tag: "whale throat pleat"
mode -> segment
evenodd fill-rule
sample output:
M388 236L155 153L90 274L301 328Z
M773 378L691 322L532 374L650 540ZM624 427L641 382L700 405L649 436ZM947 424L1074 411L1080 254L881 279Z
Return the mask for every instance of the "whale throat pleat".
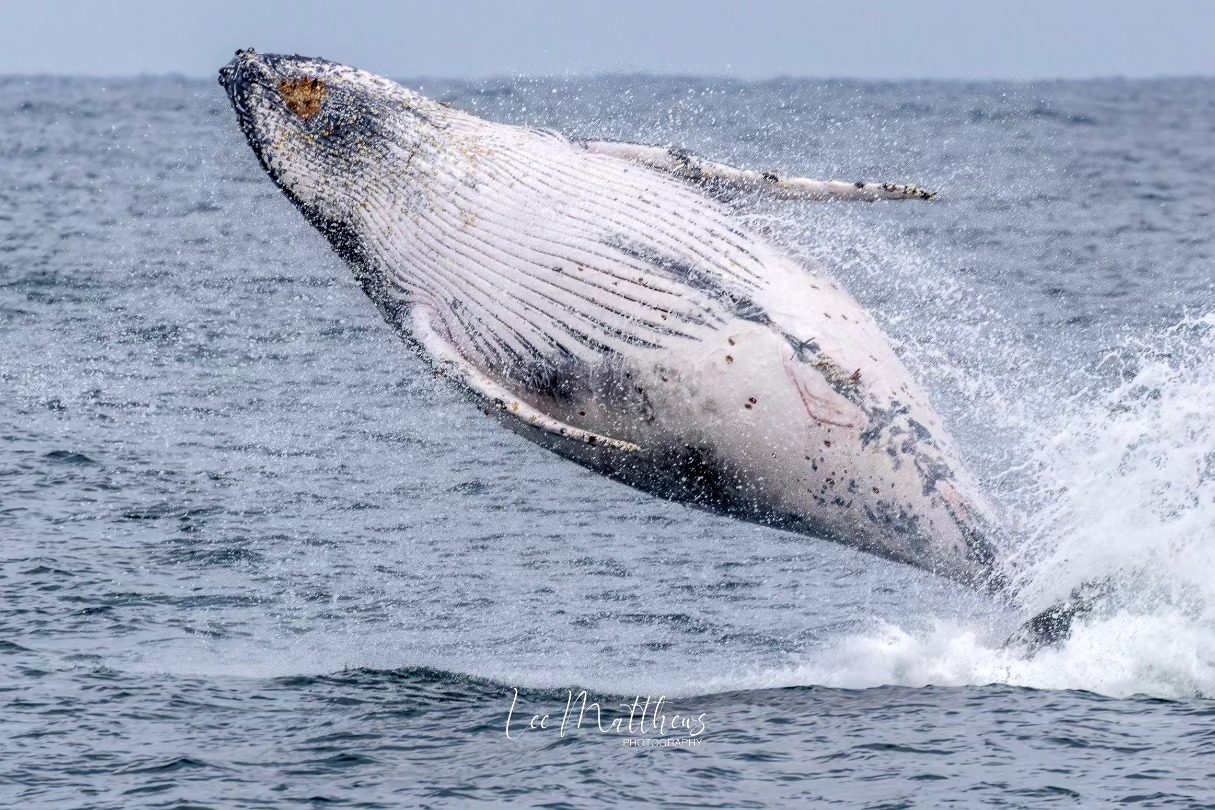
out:
M615 354L705 340L729 321L738 302L760 287L764 268L716 205L656 173L578 151L564 141L516 129L496 139L476 141L470 166L452 159L452 148L427 156L409 152L407 185L424 190L408 198L393 188L379 188L371 195L365 220L387 279L431 307L454 346L478 366L519 381L546 376L571 362L596 364Z

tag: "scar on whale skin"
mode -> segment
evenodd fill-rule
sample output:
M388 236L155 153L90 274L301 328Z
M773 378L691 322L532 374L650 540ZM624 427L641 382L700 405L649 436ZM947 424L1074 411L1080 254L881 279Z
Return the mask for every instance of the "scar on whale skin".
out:
M288 108L292 113L305 120L319 114L322 104L328 96L324 83L318 80L309 78L302 78L294 80L284 80L278 83L278 89Z

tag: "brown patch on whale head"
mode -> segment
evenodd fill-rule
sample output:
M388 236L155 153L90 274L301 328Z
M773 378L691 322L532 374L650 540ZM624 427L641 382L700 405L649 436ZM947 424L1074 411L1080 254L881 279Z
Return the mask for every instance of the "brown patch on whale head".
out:
M316 115L320 112L322 104L328 95L324 83L316 79L308 78L302 78L291 80L283 80L278 85L278 89L290 111L301 118L306 120Z

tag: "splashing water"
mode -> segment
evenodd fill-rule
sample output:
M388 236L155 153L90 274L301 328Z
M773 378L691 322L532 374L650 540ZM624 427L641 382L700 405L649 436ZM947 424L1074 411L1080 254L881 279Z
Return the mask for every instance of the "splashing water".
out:
M1208 678L1215 676L1215 660L1209 640L1215 633L1215 585L1208 576L1215 562L1211 541L1215 533L1215 429L1215 315L1189 319L1151 338L1136 340L1105 357L1103 364L1114 372L1113 385L1096 380L1070 400L1059 423L1043 434L1030 463L1041 485L1034 495L1039 505L1025 523L1030 541L1022 553L1025 593L1041 598L1058 597L1060 586L1085 580L1109 580L1115 592L1106 610L1122 616L1162 620L1159 629L1127 619L1127 639L1112 638L1113 646L1133 645L1143 632L1166 639L1164 651L1184 641L1196 653L1204 648ZM1205 693L1212 694L1215 681L1208 681ZM1114 616L1099 620L1108 625Z
M1031 658L1018 650L993 643L986 627L966 622L941 620L928 632L911 632L885 622L868 632L843 638L829 650L795 667L697 684L697 689L707 692L809 685L855 689L889 685L912 686L976 686L996 683L1039 689L1090 691L1119 698L1140 694L1169 698L1200 697L1215 694L1215 637L1210 624L1168 610L1148 614L1125 611L1077 626L1071 638L1060 647L1046 649Z
M904 360L931 391L1008 529L1002 541L1013 589L1027 617L1063 600L1081 583L1102 583L1104 590L1093 615L1077 623L1069 640L1028 658L1022 649L1004 646L1004 629L991 623L940 619L929 629L910 630L882 621L871 631L846 638L805 666L763 676L756 683L847 686L1004 683L1045 689L1085 689L1118 696L1140 693L1168 696L1215 695L1215 502L1215 314L1188 317L1174 326L1124 341L1087 364L1051 346L1034 346L986 295L933 265L933 258L899 245L850 211L811 212L812 237L789 231L790 222L770 215L756 215L751 222L807 261L827 266L874 312Z

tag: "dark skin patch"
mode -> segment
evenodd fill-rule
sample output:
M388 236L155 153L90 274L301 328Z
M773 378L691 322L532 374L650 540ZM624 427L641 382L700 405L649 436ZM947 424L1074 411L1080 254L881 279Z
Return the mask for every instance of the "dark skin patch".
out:
M687 445L670 460L671 477L685 499L702 506L725 507L735 502L742 483L736 476L727 470L708 448Z
M279 82L278 89L288 108L292 113L305 120L312 118L320 113L323 103L328 96L328 92L323 82L310 78L302 78L291 80L284 80Z
M821 347L813 338L802 340L788 333L783 333L783 335L794 351L795 355L799 361L806 362L812 361L821 351Z
M908 538L914 548L923 549L927 543L920 518L915 512L903 506L879 500L864 506L864 512L870 521L880 527L884 534Z
M619 234L602 242L632 258L650 265L664 275L705 293L714 300L723 304L734 317L762 324L771 323L766 312L748 296L729 289L710 271L703 270L677 257L666 254L649 246L632 242L626 234Z
M889 409L873 408L869 410L870 423L869 427L861 433L862 446L867 447L880 436L883 430L891 426L897 418L910 413L910 407L902 404L898 400L894 400ZM890 434L894 435L893 428Z

